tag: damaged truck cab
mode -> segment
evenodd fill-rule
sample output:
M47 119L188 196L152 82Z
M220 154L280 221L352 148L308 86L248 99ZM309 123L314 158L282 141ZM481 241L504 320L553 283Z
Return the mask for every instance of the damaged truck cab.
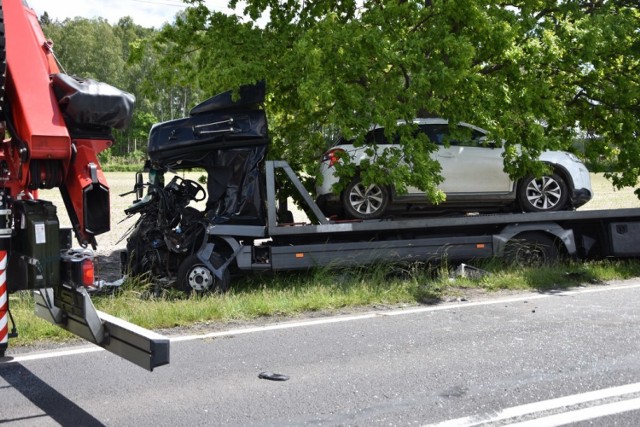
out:
M229 285L228 261L234 248L210 238L208 231L211 226L224 224L263 227L266 219L265 202L264 164L269 141L266 116L262 105L265 94L264 82L242 87L236 92L229 91L210 98L192 109L188 117L154 125L150 131L147 162L144 169L149 173L147 193L124 212L129 215L142 213L128 239L126 266L134 275L150 272L157 278L172 278L179 289L189 292L196 291L226 290ZM206 190L200 183L176 176L165 184L165 173L191 169L203 170L206 175ZM198 210L188 205L193 201L198 202L206 199L205 210Z

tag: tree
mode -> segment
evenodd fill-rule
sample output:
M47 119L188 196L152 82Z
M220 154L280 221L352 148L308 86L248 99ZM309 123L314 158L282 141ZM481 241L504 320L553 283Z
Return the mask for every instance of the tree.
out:
M129 57L133 54L139 44L153 35L156 31L135 25L131 17L122 18L115 26L102 19L90 19L81 18L67 19L62 22L50 20L46 12L41 18L41 24L47 37L54 40L54 49L64 72L70 74L102 81L134 94L137 100L135 112L131 126L124 130L113 130L116 141L113 154L128 154L133 147L145 148L146 137L152 124L158 121L154 108L156 102L141 91L157 61L153 56L141 61L129 61Z
M637 144L640 96L640 14L636 2L597 0L550 1L546 0L495 1L393 0L309 0L305 1L247 0L241 13L233 17L207 9L202 0L187 0L191 5L175 24L164 28L159 39L169 48L161 62L177 69L209 94L266 78L273 156L286 159L296 168L313 174L319 154L326 148L325 131L331 129L360 141L368 128L375 123L386 126L388 135L397 132L396 119L409 120L420 113L446 117L453 122L466 121L488 129L496 141L506 141L505 169L514 177L543 170L535 158L546 149L570 149L576 135L592 134L588 155L609 159L618 165L618 171L608 175L616 185L635 185L640 171L640 148ZM406 136L403 151L377 160L365 175L390 182L406 182L426 190L436 199L439 166L424 151L425 142ZM255 23L262 16L270 18L263 28ZM413 167L398 166L400 158ZM347 165L342 173L354 173ZM232 0L230 6L236 8L238 0Z
M41 25L49 25L53 22L52 21L48 13L46 11L40 16L39 21Z
M54 47L57 55L67 73L80 75L108 83L121 88L124 82L124 70L125 58L123 58L122 43L116 35L112 26L104 19L97 19L91 20L77 17L58 23L59 29L55 32ZM46 34L52 39L54 31L49 31L51 26L45 26Z

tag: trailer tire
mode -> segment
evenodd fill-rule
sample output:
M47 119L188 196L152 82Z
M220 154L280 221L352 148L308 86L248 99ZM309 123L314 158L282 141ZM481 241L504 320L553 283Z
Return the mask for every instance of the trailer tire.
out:
M390 201L390 194L387 187L378 184L364 185L360 177L356 176L347 186L342 195L342 202L346 215L351 218L364 220L380 218L386 210Z
M228 269L223 270L221 279L216 277L214 273L198 258L196 254L190 254L180 265L177 272L177 279L176 284L178 289L188 294L223 293L229 289L230 283L230 274ZM224 260L220 255L213 253L209 260L214 267L218 268L224 264Z
M559 260L560 256L560 251L554 239L547 234L535 232L526 232L518 235L508 241L505 247L505 259L509 264L521 267L540 267L553 264Z

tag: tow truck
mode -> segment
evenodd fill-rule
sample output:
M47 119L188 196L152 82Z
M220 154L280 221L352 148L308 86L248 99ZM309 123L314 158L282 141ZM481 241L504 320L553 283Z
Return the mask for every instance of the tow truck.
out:
M96 155L113 144L112 129L126 127L130 121L135 97L106 84L62 74L54 56L52 43L45 38L34 11L23 0L0 0L0 131L4 138L0 145L0 358L5 356L9 338L16 336L16 328L11 318L8 294L23 290L34 290L37 315L148 370L169 363L169 340L163 336L96 310L87 291L95 283L92 249L96 248L96 236L110 231L110 200L109 187ZM60 227L56 205L38 198L38 190L59 188L72 226L69 230ZM80 248L73 248L73 236Z
M502 258L518 264L538 266L565 257L576 259L640 257L640 209L626 209L517 213L382 218L366 220L345 220L327 217L319 207L286 161L265 159L269 140L267 120L263 105L266 89L263 81L211 97L195 107L187 117L154 125L150 131L146 165L136 178L137 199L125 212L132 216L140 214L134 230L128 238L125 261L132 274L151 273L156 278L188 293L223 291L230 287L232 274L253 271L270 271L363 265L382 262L464 262L488 258ZM181 178L179 172L193 168L206 171L207 189L195 181ZM301 221L293 221L288 205L290 191L307 216ZM190 202L206 201L205 210L195 209Z
M265 90L263 82L214 96L193 108L188 117L154 125L149 136L147 178L138 172L134 188L137 198L125 213L139 218L127 241L125 265L132 274L150 273L155 279L167 279L185 292L210 292L229 288L232 272L306 269L321 266L348 266L386 261L453 261L506 256L519 263L540 264L564 255L579 259L640 256L640 209L617 209L602 211L581 211L345 221L326 218L286 161L265 160L269 141L267 121L263 105ZM72 232L82 247L95 246L95 235L109 231L109 189L96 155L114 142L109 129L127 124L128 95L95 82L82 82L58 72L50 42L46 42L34 13L18 0L0 1L4 23L0 53L6 56L6 86L2 115L9 137L0 147L0 219L0 352L6 348L8 308L6 293L24 289L36 289L37 314L150 370L169 361L169 340L94 310L85 287L92 281L91 257L82 250L70 249ZM73 226L72 230L60 230L54 205L37 199L37 189L59 187ZM293 222L284 188L294 189L309 221ZM207 174L206 189L199 183L176 175L167 182L167 173L201 167ZM190 202L207 200L204 211L193 207Z

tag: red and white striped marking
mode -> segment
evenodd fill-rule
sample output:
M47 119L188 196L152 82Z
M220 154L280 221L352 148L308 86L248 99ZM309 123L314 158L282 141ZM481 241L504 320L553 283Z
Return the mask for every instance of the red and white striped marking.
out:
M0 347L7 345L8 339L8 297L6 276L7 258L7 251L3 250L0 250Z

